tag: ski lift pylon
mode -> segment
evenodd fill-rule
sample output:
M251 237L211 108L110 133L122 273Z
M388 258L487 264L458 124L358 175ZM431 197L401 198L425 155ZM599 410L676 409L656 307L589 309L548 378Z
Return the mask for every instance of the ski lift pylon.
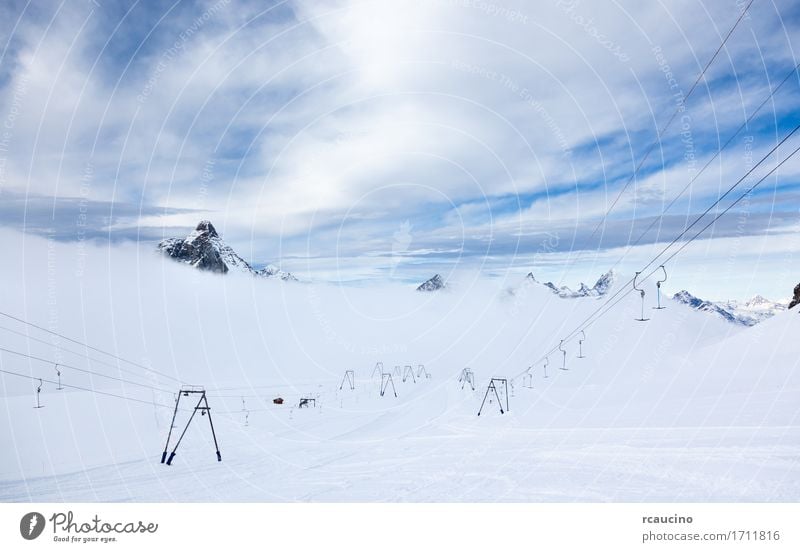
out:
M483 400L481 406L477 415L480 416L485 403L490 391L493 391L497 399L501 414L503 414L509 410L508 387L508 380L503 378L491 378L490 382L488 386ZM498 383L505 388L505 411L503 408L503 403L497 388Z
M344 384L347 382L351 391L355 389L354 382L354 370L346 370L342 381L338 390L342 390Z
M211 415L211 409L208 403L205 389L201 386L185 386L180 388L176 402L172 420L163 452L162 451L161 463L171 466L177 450L189 427L196 413L200 411L202 416L207 416L209 422L218 462L221 462L221 456ZM175 428L175 421L179 408L180 396L189 397L190 393L199 395L199 399L194 407L190 416L174 447L167 457L168 451L173 428Z
M467 367L463 369L460 376L458 381L462 381L462 390L467 382L469 382L473 391L475 390L474 381L474 374L471 369Z
M395 398L397 395L396 390L391 373L383 373L382 376L380 395L381 397L384 396L385 392L388 388L389 384L391 384Z

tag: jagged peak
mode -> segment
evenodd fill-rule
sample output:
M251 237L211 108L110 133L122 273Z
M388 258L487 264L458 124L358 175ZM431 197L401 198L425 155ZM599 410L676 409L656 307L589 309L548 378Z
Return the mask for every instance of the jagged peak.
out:
M426 281L416 288L418 292L419 291L433 291L441 289L445 287L445 284L442 278L439 274L435 274L434 276Z
M210 220L201 220L196 227L195 232L206 234L211 237L220 237Z

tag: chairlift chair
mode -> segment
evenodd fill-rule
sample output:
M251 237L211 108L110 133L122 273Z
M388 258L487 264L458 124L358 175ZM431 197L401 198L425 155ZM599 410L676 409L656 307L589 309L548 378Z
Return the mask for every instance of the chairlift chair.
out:
M585 340L586 338L585 333L582 329L581 331L582 337L578 340L579 346L579 354L576 358L585 358L585 355L583 355L582 350L582 344Z
M63 390L63 388L61 382L61 372L59 369L59 364L55 364L55 370L57 374L58 381L58 385L57 390Z
M529 366L529 367L523 376L523 382L522 386L531 389L533 388L533 375L531 372L534 366Z
M568 370L566 367L566 351L562 347L564 340L562 339L559 344L558 348L562 353L562 365L563 366L558 369L564 370Z
M41 405L40 400L40 395L43 384L43 382L41 378L39 378L39 383L36 390L36 404L35 409L39 409L44 407L44 405Z
M656 283L657 291L657 306L652 308L655 310L661 310L667 308L664 306L662 306L660 301L661 297L660 288L661 290L661 284L667 281L667 273L664 265L660 265L660 269L662 270L664 274L663 279L659 279Z
M548 378L547 368L549 364L549 357L547 356L546 355L543 366L544 372L544 378Z
M641 299L641 317L635 320L643 322L649 320L649 318L645 318L644 315L645 290L641 288L637 287L636 280L641 273L639 270L635 274L633 282L633 290L639 291Z

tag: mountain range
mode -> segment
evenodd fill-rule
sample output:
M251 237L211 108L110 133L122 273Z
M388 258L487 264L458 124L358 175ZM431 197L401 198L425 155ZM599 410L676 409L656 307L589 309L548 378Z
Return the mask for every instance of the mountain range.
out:
M526 281L533 283L538 283L550 289L561 298L598 297L605 295L609 291L616 281L617 277L617 273L612 269L607 272L600 277L591 288L582 282L577 291L573 291L569 287L565 286L558 287L551 282L539 282L535 277L531 271L526 275Z
M673 300L686 305L695 310L712 314L718 316L731 323L744 326L753 326L787 309L787 302L770 301L759 294L747 301L737 301L733 300L716 302L702 299L695 296L685 289L673 295ZM617 281L618 274L614 270L609 270L598 279L592 288L583 283L574 291L566 286L558 287L551 282L539 282L531 271L526 276L526 283L535 283L548 288L561 298L601 297L607 294Z
M753 326L787 309L787 304L783 302L777 302L769 300L760 295L756 295L752 299L742 302L733 300L716 302L701 299L684 290L673 295L673 300L691 307L696 310L713 314L719 316L732 323L745 326Z

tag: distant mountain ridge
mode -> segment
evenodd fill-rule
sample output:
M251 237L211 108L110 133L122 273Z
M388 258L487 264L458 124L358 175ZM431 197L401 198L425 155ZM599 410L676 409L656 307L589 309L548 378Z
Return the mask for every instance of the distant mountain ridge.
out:
M157 249L164 254L177 261L185 263L198 269L222 274L226 274L231 271L267 278L278 278L284 281L294 281L298 280L290 273L282 271L270 264L259 270L255 269L224 242L210 221L204 220L197 225L194 231L184 238L167 238L158 244Z
M748 301L740 302L735 300L720 302L715 302L701 299L684 290L673 295L673 300L687 305L696 310L717 315L732 323L745 326L753 326L787 309L786 303L771 301L758 294Z
M529 272L526 277L526 281L539 284L549 288L554 293L562 298L597 297L605 296L617 280L617 273L612 269L607 272L600 277L591 288L582 282L578 290L574 291L566 286L557 287L551 282L539 282L535 277L533 273Z

